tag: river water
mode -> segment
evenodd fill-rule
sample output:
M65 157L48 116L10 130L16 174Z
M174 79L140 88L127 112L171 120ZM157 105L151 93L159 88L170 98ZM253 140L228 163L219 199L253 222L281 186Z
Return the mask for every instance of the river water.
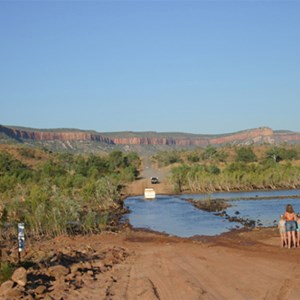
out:
M198 201L202 201L206 199L225 199L232 205L225 211L230 216L235 216L256 221L256 225L265 227L276 226L279 219L280 214L284 213L286 205L289 203L293 205L295 212L300 212L300 190L281 190L279 191L261 191L245 192L178 195L157 195L156 199L152 200L145 200L143 196L128 197L125 201L125 204L131 212L123 217L135 228L143 228L168 234L183 237L189 237L197 235L207 235L211 236L220 234L244 226L239 223L234 222L230 222L224 217L218 216L213 213L203 211L194 207L191 203L186 201L186 199L193 199Z

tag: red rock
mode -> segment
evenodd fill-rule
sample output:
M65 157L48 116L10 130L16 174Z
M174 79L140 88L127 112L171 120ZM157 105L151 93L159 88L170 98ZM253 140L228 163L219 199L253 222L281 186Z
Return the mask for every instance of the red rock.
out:
M0 289L0 294L7 294L7 292L13 289L14 282L10 280L8 280L1 284Z
M57 279L68 274L70 271L69 269L61 265L54 265L56 266L52 266L48 268L48 272L50 276L54 276Z
M12 280L18 284L19 285L23 287L26 285L27 281L27 272L25 268L21 267L14 271L14 272L12 276Z

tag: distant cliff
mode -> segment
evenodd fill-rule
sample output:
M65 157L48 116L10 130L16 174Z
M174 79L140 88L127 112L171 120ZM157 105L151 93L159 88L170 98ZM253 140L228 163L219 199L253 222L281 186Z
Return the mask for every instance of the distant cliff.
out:
M119 137L112 138L115 144L140 145L166 145L187 146L191 146L195 145L198 146L217 145L229 143L247 142L251 142L256 143L260 142L273 143L273 132L271 128L263 128L253 129L225 135L210 136L208 135L190 135L190 137L179 137L175 138L171 137L129 137L117 138Z
M51 141L55 140L64 141L84 141L88 140L92 141L103 142L109 144L115 143L109 138L97 133L93 133L86 131L77 131L49 130L45 131L39 130L32 130L20 129L12 127L6 127L0 125L0 132L4 133L9 137L18 140L46 141Z
M274 134L273 136L275 141L278 142L295 143L299 143L300 141L300 133L293 132L287 131L283 132L274 132Z
M76 148L79 142L90 142L101 143L101 145L141 145L164 146L180 147L199 146L234 144L241 144L245 145L250 144L260 144L265 143L269 144L284 143L300 143L300 133L288 131L274 131L267 127L256 128L233 133L214 135L202 135L182 133L169 133L147 132L126 132L100 133L92 131L87 131L75 129L52 129L44 130L0 125L0 132L2 137L5 136L18 142L37 142L41 143L46 142L61 142L64 146L69 145Z
M113 138L113 140L115 144L128 145L176 145L182 146L199 145L207 145L209 141L205 138L200 138L196 140L195 139L187 138L157 137L131 137L129 138Z
M214 145L215 144L237 143L243 142L260 143L274 143L274 133L272 129L265 127L261 128L243 131L231 134L223 137L219 137L210 139L210 144Z

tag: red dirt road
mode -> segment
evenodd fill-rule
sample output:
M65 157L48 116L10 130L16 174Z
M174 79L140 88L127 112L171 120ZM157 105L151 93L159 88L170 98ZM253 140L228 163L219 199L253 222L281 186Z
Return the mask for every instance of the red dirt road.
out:
M96 280L84 281L84 285L80 289L72 290L57 290L51 294L56 299L129 299L161 300L204 299L246 299L277 300L300 299L300 270L299 265L300 249L283 249L279 247L279 238L276 229L264 229L259 231L230 233L219 237L203 237L196 240L169 237L147 232L126 230L117 234L109 233L75 238L61 237L54 240L55 246L51 246L45 242L38 247L46 247L50 250L61 251L65 248L85 249L86 247L93 248L96 253L108 252L112 249L121 249L127 253L125 260L113 260L107 263L107 258L103 261L110 267L96 276Z

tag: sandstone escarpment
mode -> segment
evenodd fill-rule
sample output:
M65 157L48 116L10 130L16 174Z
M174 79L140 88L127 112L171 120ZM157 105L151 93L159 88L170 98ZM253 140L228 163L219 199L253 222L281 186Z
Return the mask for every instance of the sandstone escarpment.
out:
M128 138L113 138L113 142L116 144L125 145L164 145L185 146L190 146L195 145L204 146L208 145L209 141L207 138L200 138L196 139L188 138L169 138L149 137L151 138L143 137L132 137Z
M213 145L215 144L219 144L232 143L241 141L264 142L272 142L273 130L265 127L263 128L254 129L236 133L222 137L212 138L208 142Z
M300 143L300 133L288 131L274 131L270 128L264 127L232 133L215 135L207 135L179 133L139 132L130 132L100 133L92 131L87 131L72 129L64 129L42 130L3 126L0 125L0 133L15 140L22 142L23 141L39 142L48 141L54 143L60 142L64 144L73 142L72 148L77 148L76 143L84 142L88 143L91 142L102 143L102 145L143 145L162 146L185 147L196 146L205 147L209 145L240 144L246 145L249 144L260 144L265 143L269 144L278 143Z
M129 138L114 138L113 141L116 144L121 144L140 145L176 145L176 140L175 140L171 138L156 138L138 137L133 137Z
M300 134L298 134L294 132L284 132L280 133L278 132L274 134L274 136L275 140L279 141L283 141L288 143L291 142L300 142Z
M203 146L223 144L227 143L246 142L272 142L273 131L269 128L257 128L259 129L254 129L226 135L220 135L216 137L202 136L198 135L194 135L190 138L163 138L149 137L151 138L143 137L113 138L114 144L129 145L164 145L187 146Z
M20 140L27 139L37 141L52 141L56 140L63 141L84 141L88 140L92 141L103 142L109 144L113 144L113 141L109 138L97 133L86 132L84 131L53 131L35 131L19 129L9 127L1 126L0 124L0 132L4 133L8 136L14 139Z

